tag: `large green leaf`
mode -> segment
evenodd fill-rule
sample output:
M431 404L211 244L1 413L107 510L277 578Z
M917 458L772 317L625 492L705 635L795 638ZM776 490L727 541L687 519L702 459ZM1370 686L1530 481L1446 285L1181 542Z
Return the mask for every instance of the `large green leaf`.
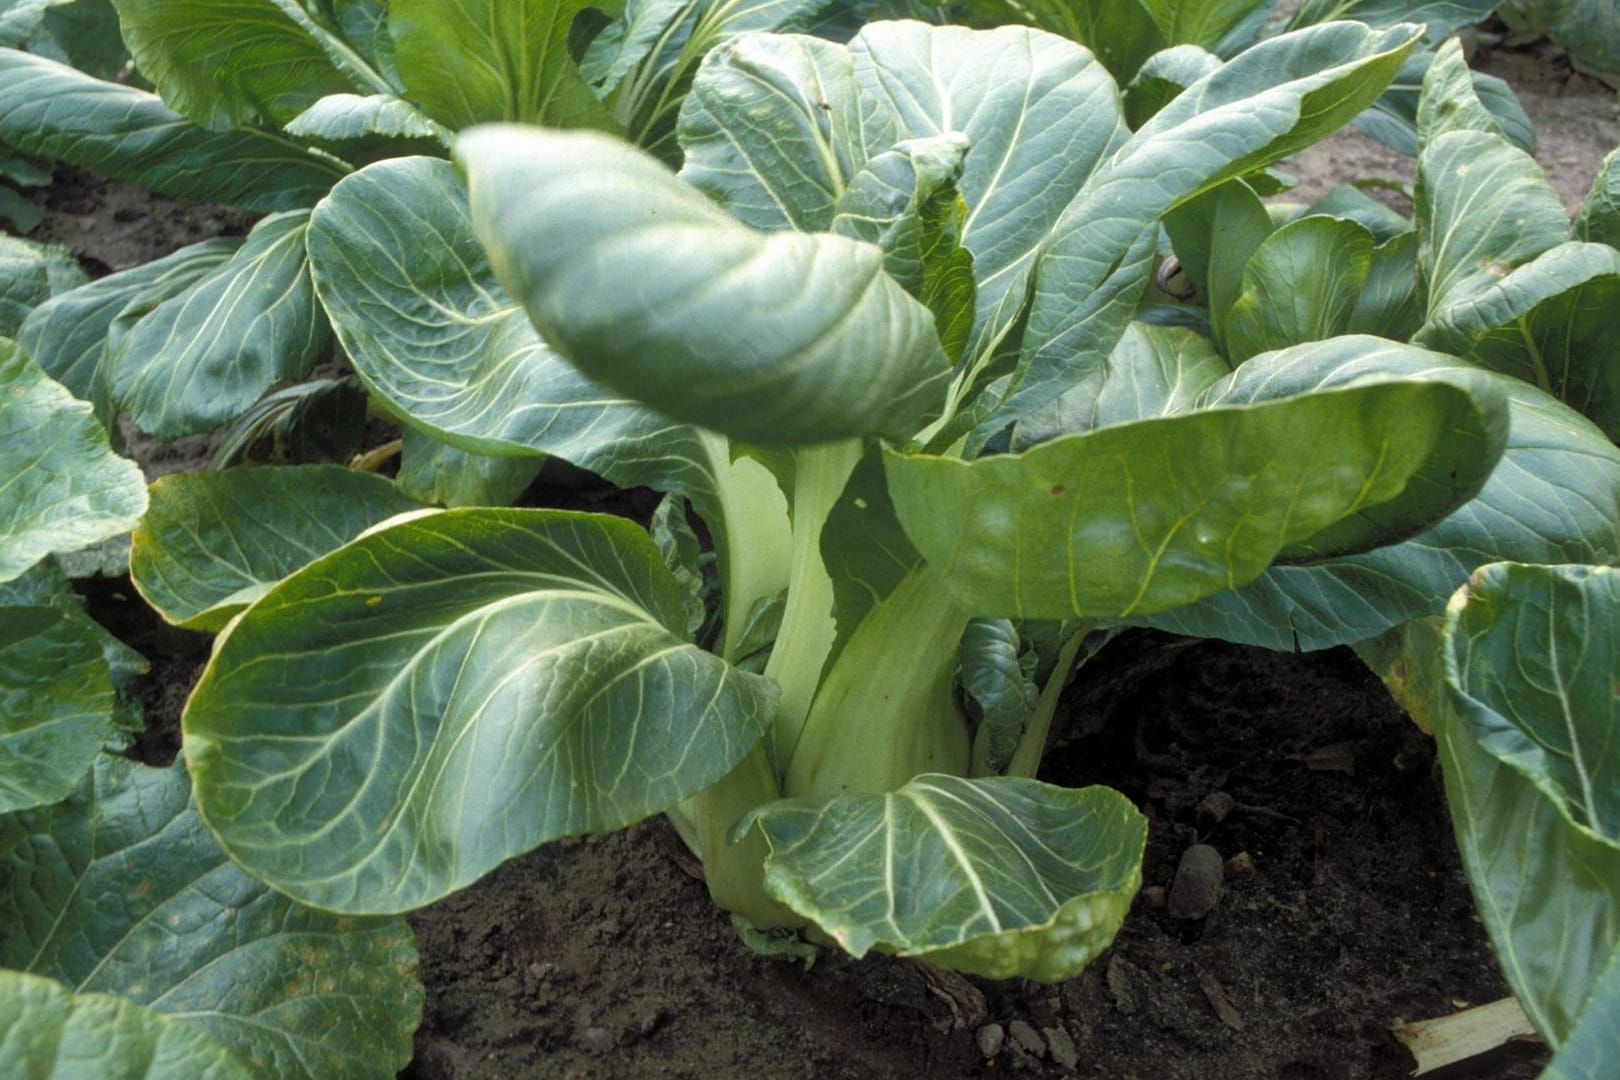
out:
M490 456L461 449L414 428L407 428L402 433L399 466L395 481L400 491L422 502L453 508L468 506L503 506L511 504L537 476L545 461L543 456Z
M147 496L139 467L111 452L105 429L92 417L90 405L75 399L8 340L0 338L0 407L0 517L0 583L17 577L47 554L73 551L132 529L147 507Z
M0 49L0 141L33 155L60 160L185 200L224 203L257 211L284 210L313 204L347 169L341 162L315 155L284 137L250 129L210 132L171 110L155 95L134 88L91 78L65 65L15 50Z
M211 429L240 415L276 381L302 377L328 350L332 333L312 287L305 245L309 211L289 211L258 222L241 248L179 295L166 300L142 318L121 341L110 359L112 395L142 430L164 440Z
M469 452L500 456L555 455L623 486L647 485L688 494L719 528L712 495L715 440L597 385L542 342L520 306L503 292L473 231L465 189L448 163L423 157L376 163L341 182L313 214L308 245L316 289L347 354L372 393L406 424Z
M1577 239L1620 247L1620 147L1604 158L1575 220L1573 233Z
M53 979L77 994L116 994L183 1024L250 1067L253 1075L302 1080L323 1080L335 1076L388 1078L407 1063L423 1000L411 931L400 918L354 919L303 908L251 878L229 861L198 815L183 766L156 769L104 754L77 794L60 805L0 818L0 964Z
M1418 38L1411 26L1375 31L1354 23L1334 23L1278 36L1249 49L1180 95L1127 140L1092 177L1064 213L1040 255L1019 367L998 406L979 424L980 443L1023 414L1062 393L1085 369L1103 362L1123 332L1146 281L1159 217L1221 183L1266 165L1315 142L1357 114L1384 89Z
M460 510L428 515L369 534L293 574L250 607L221 643L184 713L185 746L203 812L235 860L291 895L333 910L387 912L419 906L467 884L505 859L560 836L619 828L670 806L721 778L758 741L777 704L774 687L685 642L685 596L647 535L627 520L555 511Z
M823 442L854 435L909 436L941 408L949 370L929 312L885 273L880 249L836 235L757 231L735 221L652 158L608 136L492 126L461 137L456 150L469 175L473 221L509 294L518 297L547 340L591 377L679 418L761 444Z
M577 15L588 5L582 0L502 0L494 3L462 0L390 0L387 17L396 62L408 96L441 123L458 130L481 122L515 121L556 126L610 128L616 125L580 74L568 50L569 29Z
M1339 19L1349 19L1375 26L1387 26L1399 22L1420 22L1424 24L1431 40L1440 40L1456 30L1482 21L1489 16L1500 0L1371 0L1304 0L1293 15L1290 26L1299 26Z
M1447 612L1443 648L1445 707L1436 728L1458 840L1482 918L1514 993L1556 1054L1550 1076L1596 1077L1611 1071L1615 1017L1620 1014L1620 765L1615 688L1620 671L1620 578L1609 568L1500 564L1483 568L1452 601Z
M1469 359L1483 366L1531 382L1588 416L1612 438L1620 441L1620 340L1614 332L1613 313L1620 309L1620 253L1608 245L1570 241L1553 248L1439 313L1418 337L1425 345Z
M21 325L32 310L55 295L71 290L86 280L75 259L67 250L53 245L43 245L0 234L0 337L15 337Z
M1475 498L1422 534L1404 543L1309 566L1275 566L1250 585L1146 620L1172 632L1244 642L1281 650L1317 649L1369 639L1411 619L1438 614L1453 591L1480 565L1504 559L1545 563L1607 563L1620 560L1620 451L1596 426L1540 390L1511 378L1497 378L1509 401L1509 435L1501 461ZM1398 350L1323 365L1318 386L1346 386L1366 377L1421 375L1451 367L1477 373L1478 368L1422 351Z
M1315 388L1316 376L1330 364L1411 349L1372 338L1341 338L1256 357L1204 393L1188 411L1061 437L1022 452L971 461L889 452L885 461L891 497L908 536L963 607L975 614L1016 618L1123 617L1152 614L1246 584L1277 560L1300 560L1359 550L1411 536L1476 494L1502 450L1507 432L1506 398L1487 376L1441 371L1439 377L1371 379L1328 391Z
M169 105L207 129L222 131L257 123L283 125L322 96L358 88L336 68L320 44L289 10L298 0L112 0L118 10L123 36L139 69Z
M134 534L130 562L131 579L150 605L172 623L199 630L218 631L230 617L298 568L357 537L362 531L394 515L422 508L383 477L335 466L311 465L175 475L161 478L150 487L150 507Z
M110 426L114 413L109 382L111 373L104 362L109 332L121 315L128 321L145 314L164 299L184 291L200 277L220 265L241 247L239 238L215 238L180 249L168 255L104 277L50 299L30 312L17 333L17 344L75 396L92 402L102 423Z
M0 606L0 814L58 801L74 790L112 730L114 696L100 642L85 624L56 606Z
M1620 5L1614 0L1508 0L1498 8L1504 19L1515 28L1524 27L1549 36L1566 50L1576 67L1602 75L1612 84L1620 75Z
M50 979L0 969L0 1069L19 1080L253 1080L258 1075L222 1045L190 1025L118 997L104 994L75 995Z
M1002 778L971 780L928 773L887 794L779 801L743 820L759 826L771 848L764 876L770 894L813 922L856 957L872 950L924 958L931 964L995 978L1021 976L1054 982L1077 974L1112 941L1138 887L1147 822L1123 796L1101 786L1072 791L1030 780Z
M1512 270L1567 239L1570 221L1560 200L1531 156L1495 134L1467 129L1447 131L1426 145L1419 156L1415 202L1422 240L1418 261L1428 290L1426 322L1433 324L1453 305L1465 303Z

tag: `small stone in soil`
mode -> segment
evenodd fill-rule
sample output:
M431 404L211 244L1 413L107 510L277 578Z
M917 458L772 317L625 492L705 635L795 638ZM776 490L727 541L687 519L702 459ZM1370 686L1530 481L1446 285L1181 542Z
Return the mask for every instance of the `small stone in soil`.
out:
M1209 845L1197 844L1189 847L1182 855L1168 898L1168 912L1175 919L1191 920L1203 918L1213 910L1218 900L1224 871L1223 861L1218 851Z
M1032 1025L1022 1020L1012 1020L1008 1027L1008 1032L1015 1044L1027 1052L1037 1057L1044 1056L1047 1048L1045 1041Z
M1042 1030L1054 1061L1058 1064L1072 1071L1077 1069L1079 1059L1077 1049L1072 1039L1065 1030L1059 1027L1047 1027Z
M976 1040L980 1051L984 1058L989 1059L996 1057L1004 1046L1006 1035L1005 1029L999 1024L991 1023L980 1028L976 1034Z
M1216 791L1206 795L1199 805L1197 811L1199 819L1214 824L1219 824L1227 818L1235 807L1235 799L1228 792Z
M602 1053L613 1048L615 1041L613 1036L607 1029L597 1026L592 1026L584 1029L580 1034L580 1041L584 1048L593 1053Z

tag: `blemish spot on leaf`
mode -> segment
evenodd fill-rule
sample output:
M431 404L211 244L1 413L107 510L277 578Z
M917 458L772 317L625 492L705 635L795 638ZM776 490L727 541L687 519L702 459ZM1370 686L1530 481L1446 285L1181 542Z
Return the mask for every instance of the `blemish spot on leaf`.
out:
M1056 483L1051 486L1050 493L1055 496L1060 495L1066 490L1062 483Z
M368 606L375 606L381 603L382 599L383 599L381 595L376 595L367 598L365 602Z

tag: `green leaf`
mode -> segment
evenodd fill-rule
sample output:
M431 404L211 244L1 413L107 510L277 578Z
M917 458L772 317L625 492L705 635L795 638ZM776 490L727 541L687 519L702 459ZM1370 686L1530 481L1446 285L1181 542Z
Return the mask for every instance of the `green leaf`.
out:
M1276 227L1264 202L1243 179L1230 180L1171 211L1163 221L1182 269L1206 303L1215 340L1225 341L1227 316L1243 289L1243 276L1251 258Z
M1181 44L1157 52L1146 60L1132 78L1125 90L1125 118L1132 129L1138 128L1188 87L1217 70L1223 64L1219 57L1197 45Z
M1480 99L1472 80L1472 75L1463 56L1460 39L1453 38L1442 45L1436 52L1425 73L1416 118L1419 139L1426 146L1448 131L1477 131L1506 138L1505 130Z
M55 295L68 291L84 283L85 277L71 253L56 245L44 245L0 234L0 337L13 337L32 310Z
M972 774L978 777L1005 773L1039 703L1040 691L1031 678L1034 654L1028 654L1030 663L1024 663L1018 628L1010 620L976 619L970 621L959 648L960 678L964 692L978 708L978 726L974 736Z
M624 827L717 782L758 741L776 706L775 688L684 642L685 596L644 531L621 519L556 511L455 510L404 522L366 536L296 572L256 602L222 641L183 715L186 748L203 812L234 860L288 894L331 910L386 912L412 909L466 885L502 861L554 838Z
M1265 238L1243 269L1240 290L1223 322L1223 343L1228 361L1237 364L1261 352L1327 339L1348 331L1372 264L1374 239L1364 226L1346 219L1313 215L1287 223Z
M414 499L451 508L467 506L505 506L513 502L534 480L545 460L542 456L490 456L466 451L413 428L403 430L399 469L395 482L400 490Z
M1243 642L1280 650L1317 649L1366 640L1409 620L1439 614L1451 593L1480 565L1502 559L1543 563L1620 561L1620 450L1594 425L1548 395L1514 379L1489 374L1507 395L1510 421L1507 445L1499 464L1475 498L1425 532L1407 542L1307 566L1276 566L1246 587L1146 620L1171 632ZM1323 388L1349 385L1365 377L1418 376L1450 368L1476 375L1480 369L1436 354L1401 348L1357 360L1328 351L1315 383Z
M1303 0L1290 23L1290 27L1304 26L1332 19L1348 19L1380 27L1402 22L1420 22L1424 24L1430 40L1437 41L1459 29L1482 21L1489 16L1500 0L1371 0Z
M1420 243L1419 234L1409 231L1393 237L1375 248L1361 295L1345 329L1346 333L1367 333L1397 341L1410 340L1420 327L1423 307L1418 290L1417 262Z
M884 252L884 270L933 313L936 331L947 357L954 363L962 354L973 328L975 292L974 265L971 253L960 242L968 209L956 186L968 145L966 135L952 133L929 139L905 141L875 158L855 176L838 204L830 231L878 245Z
M70 793L79 783L112 730L114 697L100 643L84 624L56 606L0 606L0 814L58 801Z
M276 381L301 378L330 348L331 330L315 296L305 250L309 211L289 211L259 221L238 251L178 295L163 301L124 336L110 357L112 394L141 429L163 440L212 429L242 413Z
M911 435L941 408L949 370L929 313L882 270L882 253L874 247L829 234L762 233L741 225L642 152L606 136L491 127L461 137L456 152L469 175L473 221L508 294L519 297L541 334L585 373L676 418L765 445L821 442L865 434Z
M422 508L385 478L336 466L310 465L171 475L159 479L150 488L150 508L133 535L131 578L149 604L172 624L205 631L221 630L233 615L282 579L314 559L336 549L388 517Z
M1562 203L1531 156L1495 135L1477 131L1457 130L1444 133L1425 146L1419 156L1415 202L1422 240L1418 261L1428 290L1426 325L1437 322L1452 305L1467 302L1515 268L1567 239L1570 224Z
M1575 220L1573 232L1575 238L1594 243L1601 243L1620 248L1620 149L1615 149L1604 158Z
M224 1047L194 1027L118 997L102 994L74 995L50 979L0 969L0 1069L20 1080L254 1080L256 1074Z
M885 461L890 493L908 536L960 604L973 614L1014 618L1123 617L1153 614L1248 583L1275 561L1313 559L1404 539L1451 511L1477 493L1500 453L1507 434L1506 399L1488 377L1451 371L1432 379L1366 379L1336 390L1313 389L1314 376L1326 365L1409 348L1370 338L1341 338L1256 357L1204 393L1191 411L1064 436L1021 453L966 460L887 452Z
M12 50L0 49L0 141L32 155L60 160L184 200L223 203L263 213L311 205L348 169L341 163L315 154L283 137L250 129L210 132L171 110L155 95L129 87L94 79L56 62Z
M87 782L68 802L0 820L0 964L56 980L77 994L116 994L188 1028L250 1067L253 1076L319 1080L335 1076L389 1078L408 1062L423 1000L411 931L402 919L353 919L302 908L232 865L199 816L183 766L156 769L104 754Z
M1353 121L1359 130L1401 154L1416 157L1420 147L1419 116L1426 76L1437 54L1426 49L1411 53L1390 87L1374 104ZM1445 87L1477 101L1496 130L1521 149L1533 153L1536 147L1535 129L1511 87L1502 79L1460 66L1445 73ZM1483 129L1488 118L1469 107L1473 118Z
M1453 599L1447 611L1443 648L1446 705L1437 733L1458 842L1480 912L1509 983L1535 1026L1557 1053L1549 1076L1597 1076L1607 1070L1592 1055L1612 1030L1620 1001L1620 898L1620 752L1614 739L1620 622L1620 584L1611 568L1499 564L1483 568Z
M195 281L227 260L242 245L239 239L216 238L182 248L170 254L121 272L113 273L48 300L31 311L17 332L17 343L53 378L58 380L77 397L92 402L98 420L110 426L114 415L109 371L104 363L109 332L121 316L131 324L165 299L189 288Z
M1064 0L979 0L970 6L978 13L996 22L1028 23L1082 45L1094 53L1120 84L1128 82L1147 58L1171 44L1146 0L1081 0L1071 3ZM1167 11L1164 5L1151 5Z
M889 794L778 801L743 820L759 826L771 848L764 871L767 891L814 923L857 958L872 950L922 958L934 965L994 978L1021 976L1054 982L1074 976L1111 943L1139 885L1147 822L1121 794L1102 787L1068 790L1030 780L1002 778L972 780L925 774Z
M449 134L403 99L389 94L360 95L348 93L323 96L284 126L287 133L302 138L336 144L351 144L359 139L382 148L418 140L432 140L448 145Z
M1548 35L1567 52L1575 67L1604 77L1612 86L1620 72L1620 33L1616 29L1620 11L1613 0L1510 0L1500 6L1502 17L1515 27L1522 27L1526 21L1535 32Z
M287 3L276 0L112 0L119 13L122 33L139 70L157 89L165 102L203 127L219 132L254 124L283 125L323 95L357 89L334 65L317 40L287 11Z
M1040 255L1019 367L1000 405L981 422L975 442L980 443L1023 414L1064 392L1087 367L1103 362L1128 323L1146 281L1159 217L1221 183L1262 167L1315 142L1360 112L1389 82L1418 38L1412 27L1376 31L1351 23L1335 23L1275 37L1247 50L1179 96L1126 141L1089 180L1078 197L1067 207Z
M0 494L0 583L16 578L47 554L76 550L133 528L147 507L145 484L137 465L112 453L105 430L94 419L89 405L74 398L9 341L0 339L0 446L0 476L7 478Z
M406 425L467 452L531 459L550 453L626 487L640 484L684 492L712 512L712 439L598 386L542 342L520 306L503 292L474 233L465 190L447 161L412 158L374 164L341 182L312 215L308 244L315 287L342 345L368 389Z
M387 17L396 62L407 96L440 122L455 130L484 122L513 121L554 126L612 129L617 126L580 74L568 50L568 31L574 19L587 5L581 0L503 0L499 3L447 3L442 0L390 0Z
M1591 418L1613 439L1620 439L1620 341L1613 332L1612 313L1620 309L1620 252L1606 245L1570 241L1551 249L1441 312L1419 336L1423 344L1533 383Z

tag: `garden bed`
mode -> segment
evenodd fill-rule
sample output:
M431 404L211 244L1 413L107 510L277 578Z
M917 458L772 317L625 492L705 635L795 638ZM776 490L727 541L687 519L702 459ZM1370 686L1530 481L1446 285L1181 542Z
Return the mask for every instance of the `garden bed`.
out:
M1056 987L1018 980L1000 984L945 974L906 961L825 956L811 969L750 954L712 904L668 826L659 818L622 833L554 844L508 863L473 887L414 915L428 1000L409 1076L420 1079L745 1077L758 1080L972 1077L1017 1070L1028 1076L1357 1078L1406 1076L1412 1064L1388 1028L1506 995L1460 868L1431 743L1407 721L1376 679L1347 651L1295 656L1132 631L1113 643L1075 679L1059 710L1060 730L1041 777L1066 786L1101 782L1122 790L1150 820L1143 893L1113 947L1081 976ZM43 197L51 214L34 238L65 244L96 270L119 269L212 234L242 230L244 218L210 208L187 208L65 170ZM1542 55L1505 52L1483 65L1513 81L1542 141L1538 157L1566 201L1577 203L1604 152L1620 141L1614 93ZM176 718L207 650L205 638L151 626L126 584L90 584L96 614L155 660L143 692L151 732L141 746L151 761L173 754ZM1352 134L1306 152L1294 166L1314 194L1333 181L1406 172L1411 164ZM1229 866L1217 903L1205 917L1181 920L1160 904L1186 847L1211 844ZM133 443L150 475L201 465L210 447L204 437L177 446ZM1533 1077L1545 1057L1534 1044L1504 1049L1477 1076Z

